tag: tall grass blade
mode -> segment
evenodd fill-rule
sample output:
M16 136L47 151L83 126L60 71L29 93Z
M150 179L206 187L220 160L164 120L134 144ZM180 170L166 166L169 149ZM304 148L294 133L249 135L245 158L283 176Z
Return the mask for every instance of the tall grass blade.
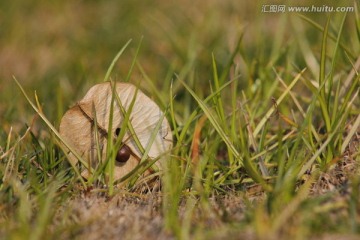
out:
M107 163L106 170L105 180L109 187L109 196L112 196L114 191L114 178L115 162L115 158L116 154L114 153L113 148L114 143L113 141L114 135L112 131L113 127L114 104L115 100L116 88L115 84L111 80L111 87L112 93L110 105L110 109L108 127L107 143L106 158Z
M198 103L200 107L204 112L207 116L209 120L210 121L225 143L237 159L241 159L240 155L232 143L230 139L222 128L222 127L216 118L210 110L206 105L205 102L200 99L192 90L186 83L180 80L181 82L187 90L193 97Z
M359 2L355 1L354 3L355 11L355 22L357 35L359 42L360 40L360 17Z
M326 60L327 42L329 25L330 21L330 16L327 20L325 28L323 34L322 44L321 53L320 67L319 78L319 86L324 86L320 88L319 87L320 92L319 96L319 100L323 117L323 118L325 122L327 132L331 132L331 124L329 114L329 110L326 104L327 100L326 102L325 84L322 84L326 81L325 77L326 65Z
M137 61L138 54L139 54L143 39L143 37L141 37L140 41L136 50L135 56L133 58L132 63L129 69L127 76L125 80L125 82L128 82L130 79L131 75L133 71L133 69ZM116 56L114 60L117 61ZM129 42L127 43L130 43L130 39ZM126 43L125 48L127 45Z
M287 88L285 90L281 96L276 100L276 103L278 106L289 93L292 88L293 88L300 78L305 71L307 69L304 69L299 73L297 75ZM275 110L274 108L270 108L265 115L260 121L253 132L254 138L256 138L265 124L271 116Z
M348 133L341 147L341 154L343 154L345 152L346 148L349 144L354 135L358 133L360 128L360 115L358 115L355 121L355 122ZM357 93L355 96L358 95Z
M330 73L328 87L328 94L327 99L328 109L330 112L330 105L331 107L330 101L332 93L333 81L335 69L336 62L340 43L343 30L347 14L344 14L344 16L341 23L336 42L333 54L333 58L332 60ZM333 108L333 112L336 112L337 108Z
M225 123L225 117L224 110L221 98L221 93L218 91L220 87L220 85L217 71L217 67L214 55L212 53L212 60L213 74L214 82L215 92L219 92L214 96L213 100L214 100L216 110L220 119L221 123ZM227 132L227 124L223 124L223 128L225 129L225 132Z
M132 40L130 39L121 49L117 54L113 60L107 71L107 72L104 78L104 82L108 81L111 73L115 65L115 64L123 53L127 47L131 42Z
M309 23L317 29L321 31L322 32L324 32L324 28L320 25L311 19L304 15L300 14L297 15L304 20ZM356 57L356 55L354 55L353 51L348 48L344 43L340 43L341 48L353 59L357 58ZM336 42L337 39L335 35L329 34L329 38L334 41Z

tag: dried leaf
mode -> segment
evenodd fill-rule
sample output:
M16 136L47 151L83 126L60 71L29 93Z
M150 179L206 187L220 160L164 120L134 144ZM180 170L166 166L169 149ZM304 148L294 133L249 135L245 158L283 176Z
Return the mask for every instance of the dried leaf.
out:
M105 160L108 133L112 135L115 143L117 129L121 128L124 115L117 101L114 101L114 105L112 129L108 129L112 96L112 90L110 82L105 82L94 86L89 90L82 100L66 112L61 121L60 126L60 135L67 141L88 161L91 167L96 168L100 162ZM139 141L144 149L149 144L150 138L163 113L157 105L152 100L139 90L137 90L135 102L130 115L130 122ZM114 175L116 180L124 176L136 167L142 157L142 153L129 131L126 131L125 135L122 141L130 148L132 153L129 159L125 162L116 162ZM151 159L160 158L164 159L166 153L172 148L172 134L168 121L164 119L158 132L155 139L152 144L148 155ZM136 93L136 87L128 83L115 83L115 89L120 99L122 107L127 111ZM100 151L102 158L98 159L97 145L95 135L96 128L98 131ZM76 158L69 152L68 158L74 163L77 162ZM157 168L162 169L162 160L156 162ZM85 170L82 174L84 177L88 177L89 172ZM95 126L94 116L96 116L97 128Z

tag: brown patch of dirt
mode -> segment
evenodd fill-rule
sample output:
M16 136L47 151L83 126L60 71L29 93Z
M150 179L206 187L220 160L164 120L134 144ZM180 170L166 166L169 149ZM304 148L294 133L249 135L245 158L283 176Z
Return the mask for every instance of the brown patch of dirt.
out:
M96 239L145 239L173 239L170 235L165 232L163 225L163 217L161 213L161 203L158 195L149 194L145 196L139 197L127 196L119 194L110 199L98 194L87 194L69 201L67 206L64 206L62 210L58 213L58 222L62 221L63 216L67 216L67 221L77 226L68 233L63 234L62 238L67 239L73 237L77 239L85 239L89 240Z
M61 239L84 239L88 240L97 239L174 239L176 238L166 230L164 224L164 217L162 211L162 198L161 193L150 193L139 195L129 196L129 193L119 194L110 199L100 194L90 193L69 200L66 206L63 206L57 214L56 222L53 227L58 229L60 224L64 226L64 232L61 232ZM237 239L240 235L246 237L246 239L255 239L251 231L240 231L235 228L228 225L228 223L240 221L244 219L245 206L243 202L242 197L231 194L226 196L218 196L210 198L207 206L197 207L201 204L199 200L195 200L195 205L190 226L196 226L205 232L201 235L209 239ZM179 213L180 219L186 219L186 204L184 200L179 207Z

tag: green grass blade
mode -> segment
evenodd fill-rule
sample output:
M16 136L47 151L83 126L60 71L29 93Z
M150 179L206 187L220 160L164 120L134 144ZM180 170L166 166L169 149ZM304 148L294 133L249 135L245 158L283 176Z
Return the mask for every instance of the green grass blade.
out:
M170 113L173 129L173 131L176 137L176 139L180 139L179 130L178 132L178 127L177 123L175 119L175 115L174 102L175 98L173 90L173 80L171 83L169 92L170 92L169 96L170 106Z
M225 143L232 152L237 159L241 159L241 157L237 150L235 148L227 134L226 134L222 128L222 127L218 121L215 116L206 105L205 102L200 99L192 90L186 83L180 80L181 82L187 90L193 97L198 103L200 107L207 116L209 120L210 121Z
M351 85L347 91L346 90L345 96L340 96L343 98L342 105L340 108L339 113L339 114L343 114L343 113L348 105L349 99L350 101L351 96L357 88L358 89L359 89L360 83L360 75L356 75L358 76L354 78L351 84Z
M241 33L236 43L234 51L232 51L231 55L227 63L225 68L220 77L220 81L219 79L220 84L224 84L223 83L229 74L231 67L234 62L235 57L236 57L240 50L240 45L242 41L244 35L245 34Z
M115 65L115 64L123 53L129 44L130 44L132 40L130 39L122 48L117 54L113 60L107 71L107 72L104 78L104 82L108 81L111 73Z
M53 205L55 204L54 199L56 195L57 188L59 187L56 182L53 182L48 188L45 194L47 195L45 196L40 196L39 203L40 207L38 211L39 211L36 220L35 218L35 222L33 230L30 235L30 240L45 239L46 237L46 229L50 223L51 219L51 215L54 214L54 210L52 210Z
M114 191L114 180L115 160L115 156L116 156L113 150L114 140L113 141L114 136L112 131L113 127L114 103L115 102L116 88L115 84L111 80L111 86L112 94L111 98L110 109L108 127L107 143L106 158L107 163L105 171L105 180L109 187L109 196L112 196Z
M96 105L92 104L92 111L94 115L94 123L93 121L94 127L94 133L95 137L97 160L98 158L99 163L98 167L102 165L102 150L100 146L100 142L98 126L97 119L97 115L96 111L95 106ZM95 169L95 171L92 175L90 172L90 176L88 180L90 184L97 178L99 172L98 169Z
M221 98L221 93L218 91L220 87L220 85L217 71L217 67L214 55L212 53L212 60L213 74L214 82L215 92L219 92L214 96L213 101L214 101L216 110L221 121L221 123L225 123L225 117L224 110ZM227 129L227 124L223 124L223 128L224 128L226 133L228 132Z
M160 117L158 122L154 129L153 130L149 138L149 140L142 156L140 160L140 164L146 161L149 161L149 157L148 155L153 144L158 134L163 122L166 113L163 113ZM152 166L155 171L157 171L159 170L153 163L156 163L154 162L149 165ZM134 178L134 180L130 182L130 186L132 186L135 182L137 178ZM143 172L140 172L139 174L140 176ZM145 167L144 171L147 169Z
M298 73L294 79L290 84L285 90L281 96L276 100L276 103L278 106L289 93L292 88L293 88L300 78L305 71L307 69L303 69L300 73ZM272 108L268 110L268 111L258 124L253 133L255 139L265 124L271 116L275 110L276 109Z
M127 76L125 80L125 82L128 82L129 81L135 65L137 61L138 55L140 51L143 39L143 37L141 37L140 41L136 50L135 56L133 58L132 63L129 69ZM127 46L126 44L125 47Z
M347 135L341 147L341 154L343 154L344 153L346 148L350 142L352 138L355 134L359 132L360 126L360 115L358 115L355 122L350 130ZM354 95L357 96L358 96L359 91Z
M359 42L360 40L360 17L359 2L354 1L356 2L354 2L355 12L355 22L357 35Z
M177 146L174 147L175 151L175 156L178 152L177 151L181 149L183 143L187 133L188 129L189 129L192 122L197 116L198 114L198 109L195 109L187 119L178 138L177 139ZM224 89L233 82L233 81L234 80L230 81L221 86L219 90L214 92L205 99L204 102L205 104L211 100L216 94ZM182 82L181 79L180 82Z
M320 25L311 19L304 15L300 14L297 15L304 20L309 23L317 29L321 31L322 32L324 32L324 28ZM353 53L353 51L348 48L345 44L341 43L340 44L341 48L353 59L357 58L356 57ZM337 38L334 36L330 34L329 37L331 40L336 41Z
M326 104L327 100L326 102L325 84L322 84L326 81L325 77L326 65L326 60L327 42L329 25L330 21L330 16L327 20L326 25L324 29L322 42L321 55L320 65L319 80L319 86L324 86L318 89L320 90L319 100L324 121L326 126L327 132L331 132L331 125L328 106Z
M347 14L344 14L344 16L342 20L335 45L334 51L333 53L333 57L331 65L331 69L329 78L328 89L327 103L329 107L328 108L329 112L331 106L330 101L332 93L333 81L335 71L335 67L339 48L341 38L345 22ZM337 108L333 108L332 110L333 112L337 112Z
M127 128L130 132L131 137L133 138L136 145L142 154L144 152L144 148L141 143L134 129L130 120L130 115L134 106L137 96L138 91L138 87L137 87L134 95L128 109L126 111L125 109L118 94L116 92L115 94L116 100L119 107L123 115L124 117L125 115L124 121L126 121L127 127ZM126 129L125 127L124 131Z

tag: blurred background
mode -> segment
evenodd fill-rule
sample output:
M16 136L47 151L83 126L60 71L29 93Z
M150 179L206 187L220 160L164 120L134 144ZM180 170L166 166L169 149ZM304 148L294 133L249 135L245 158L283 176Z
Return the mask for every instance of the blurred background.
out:
M36 92L46 114L50 120L57 124L66 109L80 99L91 85L103 81L106 72L113 58L129 39L133 40L117 63L112 74L113 79L120 81L125 80L141 41L140 51L137 57L138 64L134 69L130 79L131 82L141 81L141 89L151 95L151 83L164 94L162 101L166 101L171 81L179 76L191 84L201 97L208 91L208 83L212 76L212 54L214 54L219 70L226 66L231 54L240 43L240 53L235 59L235 65L239 73L240 88L252 85L256 87L261 79L276 79L272 68L287 68L289 79L293 79L293 73L308 66L311 79L315 79L318 64L311 60L320 58L322 33L295 13L285 12L264 12L265 7L275 4L269 1L255 1L221 0L142 1L138 0L111 1L59 0L48 1L42 0L1 0L0 5L0 120L2 124L0 131L8 131L10 126L21 128L33 118L34 114L14 83L12 75L16 77L31 96ZM346 20L342 40L355 56L349 56L350 60L359 53L359 43L356 33L354 12L349 12ZM305 5L354 6L354 1L305 1L276 1L276 5L296 6ZM323 26L330 13L301 13ZM332 23L340 22L345 14L331 14ZM336 36L340 24L332 24L329 32ZM344 61L347 67L339 66L340 69L350 70L352 65ZM181 104L181 89L177 89L178 99ZM145 77L151 81L142 81Z

